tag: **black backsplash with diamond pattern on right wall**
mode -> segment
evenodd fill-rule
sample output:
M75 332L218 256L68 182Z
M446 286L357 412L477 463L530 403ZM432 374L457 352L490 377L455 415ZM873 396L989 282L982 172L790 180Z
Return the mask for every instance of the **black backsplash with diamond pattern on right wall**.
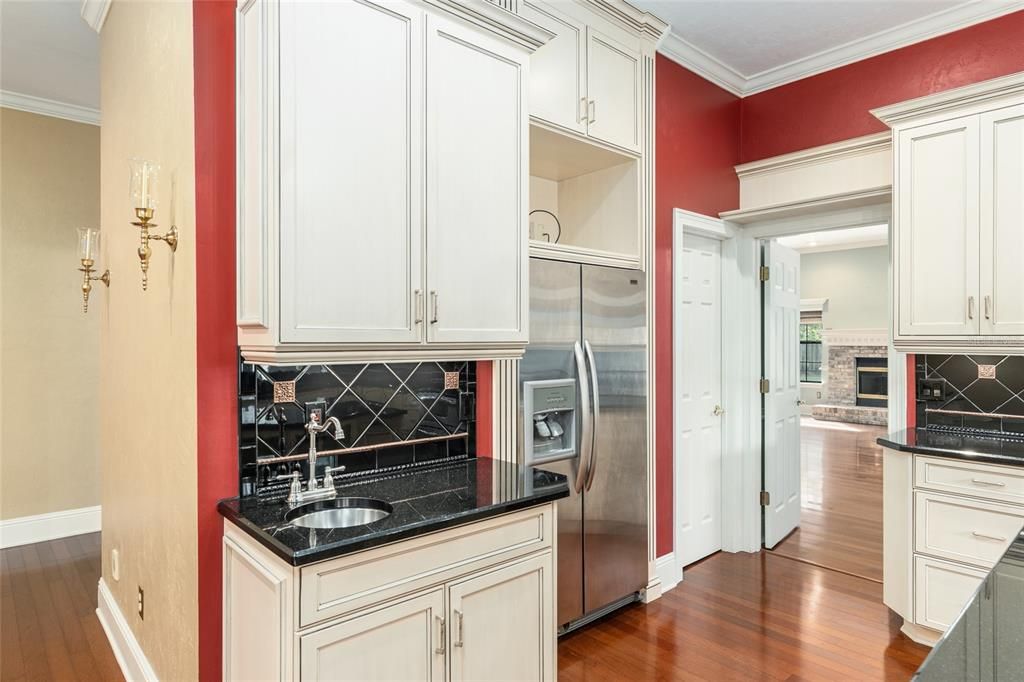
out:
M922 379L943 379L946 383L946 394L943 400L923 400L919 395L916 401L917 427L963 429L1024 437L1024 356L956 355L918 354L915 358L915 380L919 387ZM982 366L995 366L994 378L981 378Z

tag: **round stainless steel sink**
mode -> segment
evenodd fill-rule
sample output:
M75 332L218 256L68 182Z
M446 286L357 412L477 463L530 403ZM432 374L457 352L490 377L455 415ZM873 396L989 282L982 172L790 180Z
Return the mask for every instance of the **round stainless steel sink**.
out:
M358 498L345 497L329 499L310 503L295 508L286 513L285 520L293 525L307 528L322 529L343 528L369 524L384 518L392 513L393 507L384 501L370 498Z

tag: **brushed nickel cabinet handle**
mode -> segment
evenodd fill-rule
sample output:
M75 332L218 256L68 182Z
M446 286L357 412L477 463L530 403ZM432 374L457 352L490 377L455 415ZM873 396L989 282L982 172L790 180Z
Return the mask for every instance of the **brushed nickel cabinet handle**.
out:
M456 639L453 643L453 646L458 647L463 647L463 616L462 612L458 610L454 610L454 614L456 618Z
M972 478L972 483L980 485L990 486L995 487L1005 487L1006 483L1002 482L983 480L985 479Z
M579 115L578 117L579 123L587 123L588 120L587 109L588 111L587 100L585 97L580 98Z
M415 324L421 324L423 320L423 301L422 290L416 289L414 292L414 320Z
M440 616L435 616L438 623L439 633L439 646L435 649L435 653L441 655L445 654L446 650L446 622L444 618Z
M982 539L1000 542L1008 541L1006 537L992 535L984 533L977 531L973 531L972 534L975 537Z
M968 296L967 307L968 318L972 320L974 319L974 310L975 300L974 296Z
M439 307L438 302L438 295L436 291L430 291L431 300L432 312L430 323L435 325L438 321L438 311Z
M596 121L596 101L591 99L588 106L589 113L588 122L593 125Z
M984 300L984 313L985 319L991 320L992 298L991 295L985 295Z

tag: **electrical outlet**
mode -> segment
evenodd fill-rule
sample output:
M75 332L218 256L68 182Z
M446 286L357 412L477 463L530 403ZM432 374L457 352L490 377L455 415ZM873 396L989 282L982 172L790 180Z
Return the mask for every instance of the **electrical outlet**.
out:
M326 401L316 401L312 402L306 402L304 406L306 419L307 423L312 420L314 413L317 417L320 424L324 423L327 407Z
M138 588L138 595L137 608L140 619L144 620L144 593L143 589L140 585Z
M114 581L118 581L120 580L119 549L111 549L110 565L111 563L111 574Z

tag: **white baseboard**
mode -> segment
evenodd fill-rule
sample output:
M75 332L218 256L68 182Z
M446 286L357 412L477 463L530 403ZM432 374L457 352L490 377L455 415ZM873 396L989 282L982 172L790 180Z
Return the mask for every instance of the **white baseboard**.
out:
M102 577L98 584L98 605L96 612L124 677L129 682L141 681L148 682L158 682L158 678Z
M101 506L66 510L38 515L21 517L0 521L0 548L5 548L40 542L87 533L101 531Z
M682 579L682 569L677 565L674 553L670 553L656 559L656 570L660 580L662 593L668 592L675 587Z

